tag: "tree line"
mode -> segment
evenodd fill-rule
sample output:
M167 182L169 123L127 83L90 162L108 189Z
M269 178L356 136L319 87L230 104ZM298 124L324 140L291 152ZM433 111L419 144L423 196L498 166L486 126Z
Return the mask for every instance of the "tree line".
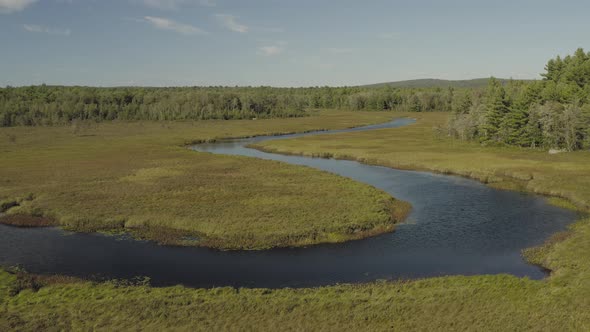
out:
M556 148L570 151L590 147L590 54L579 48L574 54L549 60L541 81L501 81L491 78L486 88L404 88L387 86L379 87L321 87L299 88L245 87L181 87L165 88L131 87L104 88L72 86L37 86L0 88L0 126L20 126L57 125L85 122L97 122L117 120L167 120L242 119L307 116L312 109L331 109L428 112L435 111L449 111L453 113L448 126L449 135L467 140L476 140L485 144L503 144L527 147Z
M0 126L28 126L68 124L77 121L148 120L193 120L216 119L241 119L306 116L310 109L387 110L410 111L450 111L456 89L435 88L411 89L384 87L377 88L361 87L342 87L282 88L260 87L186 87L164 88L130 87L109 88L52 86L42 85L38 86L0 88Z
M485 93L470 91L455 99L453 110L454 114L449 123L449 133L456 137L467 140L477 140L486 144L503 144L530 147L550 148L571 151L590 147L590 54L579 48L574 54L563 58L559 56L548 61L543 74L543 80L529 82L514 81L502 86L498 80L491 78Z

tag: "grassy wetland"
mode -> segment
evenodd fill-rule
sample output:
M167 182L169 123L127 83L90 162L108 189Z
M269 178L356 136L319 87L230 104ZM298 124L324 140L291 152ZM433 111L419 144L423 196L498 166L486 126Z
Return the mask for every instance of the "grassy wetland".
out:
M590 1L345 1L131 0L116 1L0 0L0 257L0 332L9 331L462 331L590 331L590 51L588 45Z
M131 232L140 237L168 244L195 245L226 249L258 249L281 246L296 246L353 239L393 230L395 222L403 218L407 205L372 187L344 178L308 168L242 157L221 156L187 150L186 144L223 138L349 127L386 121L392 118L391 113L327 112L314 116L285 120L234 121L105 123L81 128L73 126L1 128L3 136L12 138L0 141L0 149L3 157L0 161L0 197L5 215L0 222L22 226L38 226L57 225L69 230L85 232Z
M99 330L128 329L226 330L239 329L266 330L279 328L283 330L539 330L590 330L590 220L582 219L564 233L557 234L543 246L524 252L530 260L551 270L551 277L539 281L505 275L465 277L455 276L406 281L380 282L301 289L237 289L233 288L191 289L182 287L152 288L146 285L130 285L124 282L95 283L70 279L63 281L18 273L0 272L0 328L30 330L92 329ZM411 169L423 169L469 176L499 187L540 192L568 198L570 200L552 199L555 204L576 208L587 206L587 189L579 175L587 171L583 162L589 158L587 151L548 156L547 152L501 147L482 147L478 144L452 140L440 134L438 128L447 120L448 114L399 114L419 119L416 124L401 128L313 137L264 143L261 148L290 153L360 160L364 162Z
M409 206L372 187L317 170L275 162L189 151L185 145L224 138L350 127L389 120L394 116L416 118L416 123L406 127L259 142L252 147L275 153L353 160L387 167L458 175L478 180L495 188L543 194L551 204L580 212L580 219L566 231L555 234L543 245L523 250L522 256L530 262L551 272L543 281L506 275L451 276L294 289L150 287L146 280L93 282L58 276L36 276L17 270L0 270L0 330L277 330L510 330L590 331L590 187L590 141L588 100L590 55L579 49L574 55L549 61L543 81L527 82L490 80L487 90L414 90L400 95L398 90L358 90L342 88L327 105L348 105L349 109L399 110L395 113L327 111L312 116L284 119L188 122L108 122L90 126L76 121L67 126L1 128L0 153L0 205L2 222L24 227L54 225L77 231L131 232L137 236L169 244L199 245L225 249L257 249L343 241L391 231ZM47 99L32 97L24 113L9 103L3 121L8 124L61 124L70 118L55 106L70 99L68 94L49 111L37 112ZM135 96L119 113L121 118L162 119L164 107L134 105ZM176 113L171 119L238 118L250 116L234 108L218 113ZM301 106L301 100L316 103L312 89L295 98L281 98ZM100 121L117 119L108 112L93 112L94 106L84 107ZM279 108L285 117L300 116L288 103ZM450 110L454 113L405 113L401 110ZM122 103L87 97L89 101L100 100L105 110ZM259 103L269 111L274 102L261 95Z
M257 143L254 147L263 150L277 153L356 160L366 163L401 169L423 170L446 174L454 174L479 180L494 187L531 192L564 198L583 210L590 209L590 179L587 175L590 171L590 155L586 150L567 153L549 154L546 150L501 146L484 146L478 143L449 138L445 129L450 113L399 113L398 116L405 116L419 119L416 123L402 128L378 130L363 132L301 138Z

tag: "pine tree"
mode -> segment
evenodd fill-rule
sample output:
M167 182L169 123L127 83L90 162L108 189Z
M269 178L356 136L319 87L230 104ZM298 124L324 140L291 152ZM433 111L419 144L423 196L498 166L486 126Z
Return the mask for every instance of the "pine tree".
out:
M419 112L423 111L423 107L421 102L417 95L415 94L413 94L410 100L409 105L409 111L414 112Z
M566 64L559 55L554 59L550 59L546 65L545 68L546 73L541 74L544 78L544 80L558 82L561 78L563 74Z
M508 106L506 100L506 93L500 82L496 79L492 77L489 82L486 94L485 105L486 109L484 117L484 122L480 129L480 140L483 142L489 142L493 141L497 142L501 141L500 132L501 126L504 120L504 116L508 111Z
M531 105L528 112L528 116L527 123L524 129L526 135L529 142L529 147L534 148L543 146L543 136L542 125L541 121L542 113L539 105Z
M531 140L527 134L526 127L528 123L528 113L527 109L520 105L514 105L505 116L501 126L502 130L500 132L502 133L501 137L503 142L511 145L528 146L531 144Z
M470 93L466 92L460 95L456 96L453 100L452 106L451 108L454 113L459 114L468 114L473 104Z
M544 80L554 80L556 72L556 60L552 59L550 59L546 65L545 68L546 73L541 74L544 78Z
M570 57L566 67L565 68L564 77L567 81L567 83L573 83L577 84L581 89L588 83L590 83L590 77L586 76L590 74L590 72L586 72L587 67L589 70L590 68L585 64L590 61L590 57L586 54L582 48L578 48L572 57Z

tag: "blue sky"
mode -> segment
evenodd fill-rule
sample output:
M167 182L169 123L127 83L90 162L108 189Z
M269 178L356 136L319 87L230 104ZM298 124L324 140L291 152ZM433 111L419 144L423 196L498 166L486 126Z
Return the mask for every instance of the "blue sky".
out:
M466 79L491 76L521 78L537 78L547 60L554 55L572 53L578 47L590 48L590 1L502 0L491 1L463 0L436 1L432 0L397 1L373 0L46 0L0 0L0 86L9 85L50 84L116 86L121 85L169 86L174 85L264 85L281 86L352 85L422 78Z

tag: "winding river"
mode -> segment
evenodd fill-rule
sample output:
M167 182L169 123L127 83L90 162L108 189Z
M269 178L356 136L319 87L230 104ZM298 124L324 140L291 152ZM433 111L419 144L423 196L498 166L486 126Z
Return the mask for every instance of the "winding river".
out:
M540 268L526 263L521 256L522 249L543 243L551 234L563 230L578 217L576 213L547 204L544 197L494 189L475 181L459 177L365 165L358 162L279 155L246 148L248 144L265 140L398 127L412 123L412 119L401 119L382 124L351 129L288 135L278 137L266 136L193 146L196 151L270 159L321 169L372 185L412 204L413 210L406 221L398 226L395 232L366 239L339 244L319 245L306 248L289 248L260 251L220 251L203 248L167 247L144 241L137 241L125 236L109 236L98 234L69 233L57 228L26 229L0 225L0 266L20 266L32 273L59 274L101 279L125 279L141 276L148 276L155 287L180 284L193 287L237 286L242 287L303 287L387 279L401 279L453 275L497 274L504 273L536 279L543 278L547 273Z

